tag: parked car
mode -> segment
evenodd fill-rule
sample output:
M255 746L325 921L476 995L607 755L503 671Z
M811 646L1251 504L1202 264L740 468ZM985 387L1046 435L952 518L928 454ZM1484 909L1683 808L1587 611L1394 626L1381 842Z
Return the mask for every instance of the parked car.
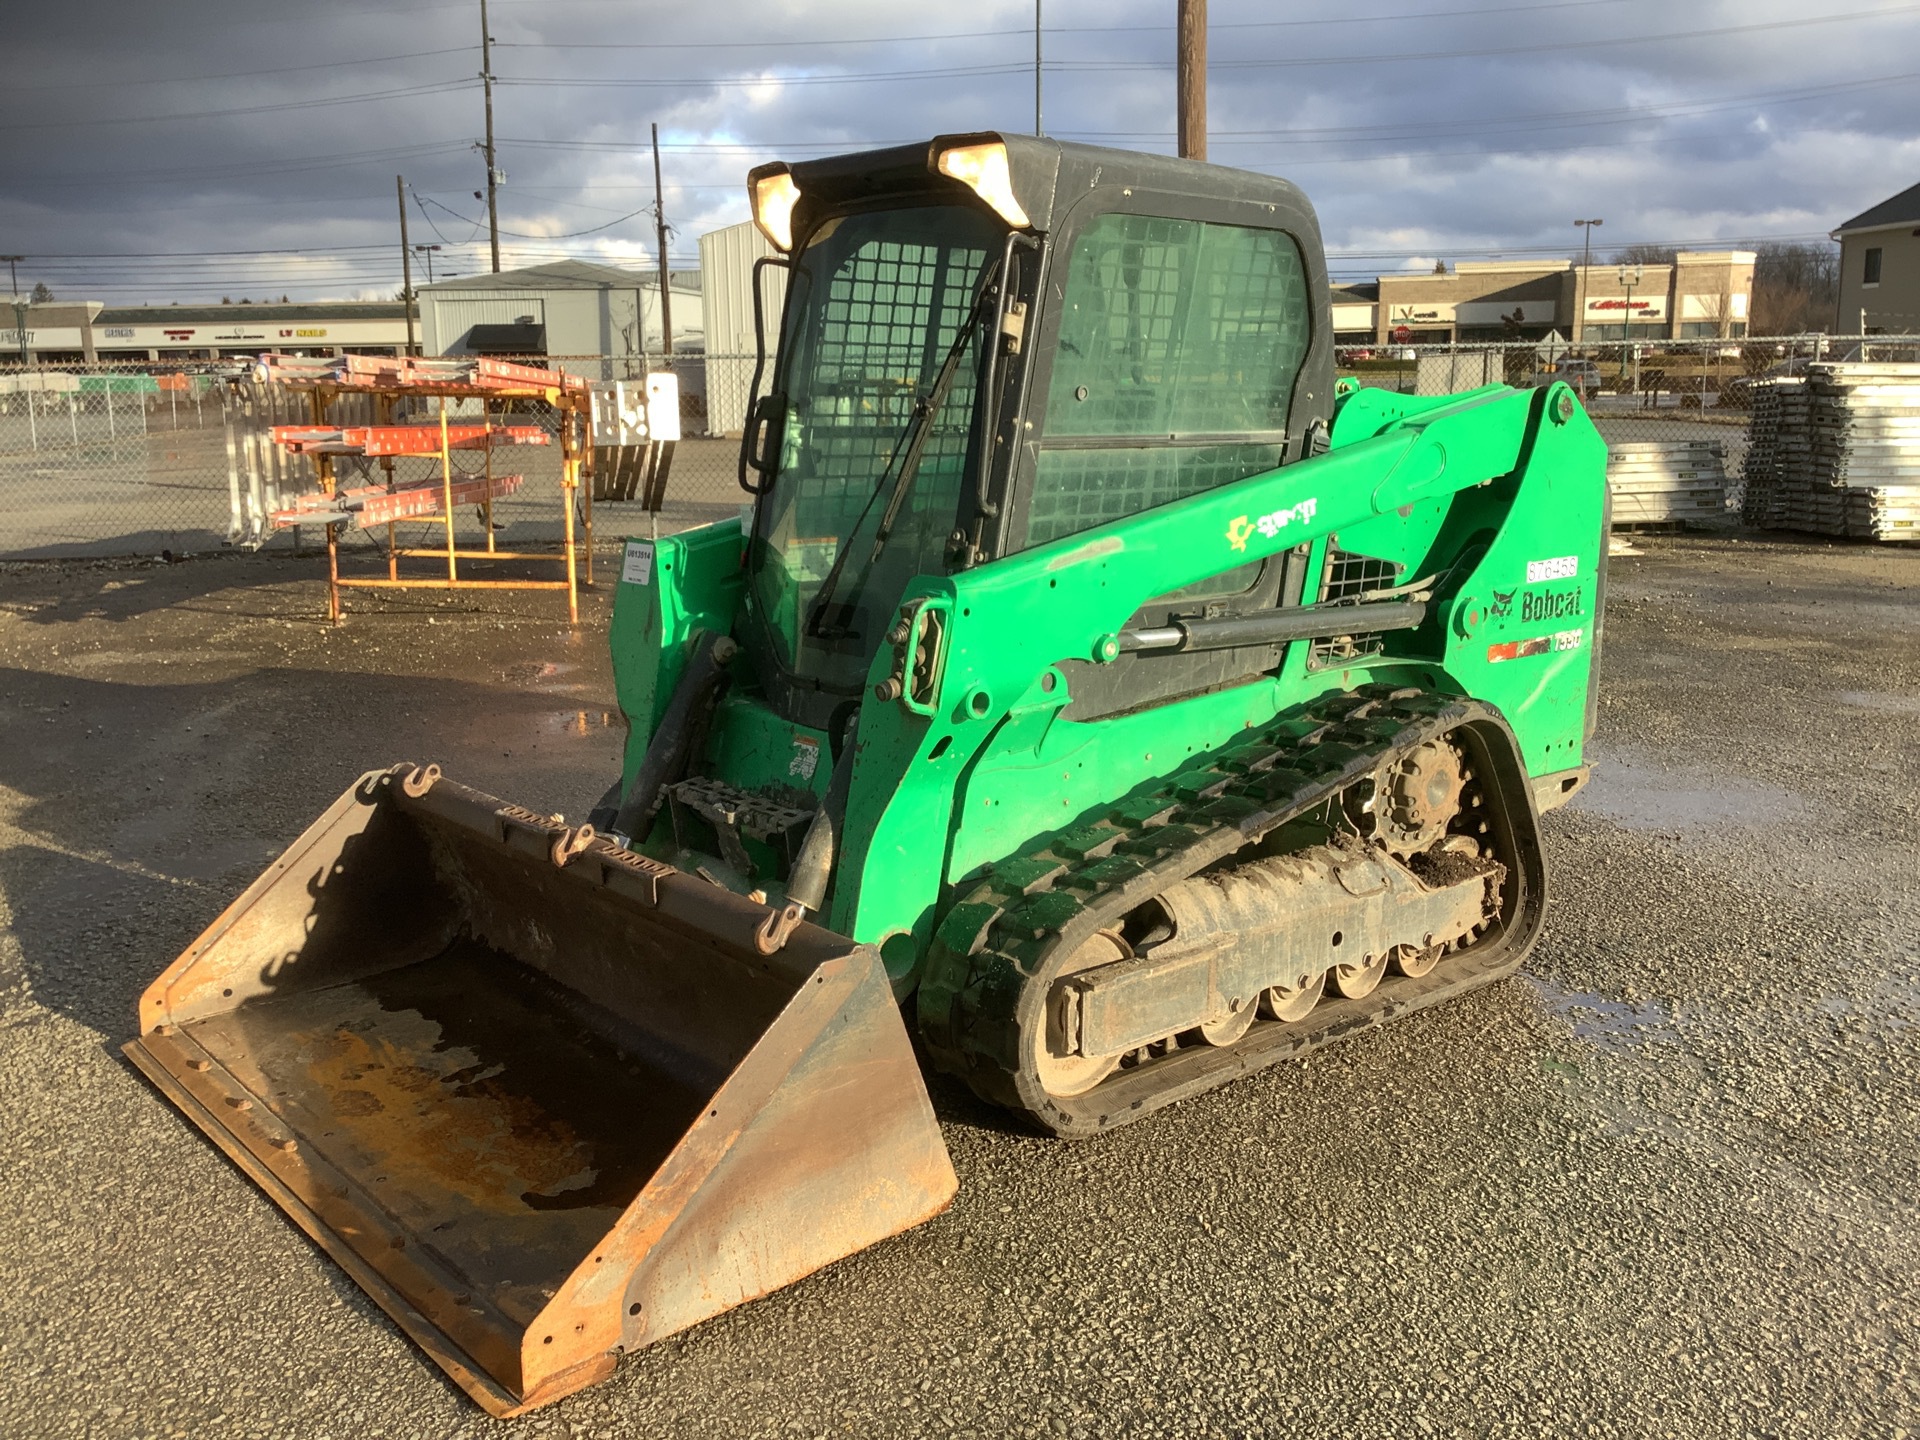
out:
M1742 375L1730 378L1722 387L1717 405L1722 408L1746 409L1752 406L1754 387L1759 384L1804 373L1807 361L1789 355L1787 359L1777 362L1756 375Z
M1601 389L1600 369L1597 360L1581 357L1565 357L1542 363L1530 379L1529 384L1538 387L1558 381L1567 383L1584 399Z

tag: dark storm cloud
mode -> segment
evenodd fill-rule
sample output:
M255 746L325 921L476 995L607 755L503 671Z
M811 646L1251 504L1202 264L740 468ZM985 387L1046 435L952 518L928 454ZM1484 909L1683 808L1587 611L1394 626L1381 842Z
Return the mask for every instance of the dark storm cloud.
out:
M1574 248L1573 217L1603 215L1602 250L1633 241L1708 241L1822 233L1920 174L1920 46L1920 5L1842 0L1820 13L1784 0L1564 0L1493 8L1489 0L1362 0L1360 16L1214 0L1210 92L1214 160L1294 177L1317 202L1337 271L1355 276L1443 258ZM442 243L441 270L483 267L482 183L477 0L197 3L93 0L11 9L0 89L0 250L30 254L22 280L44 279L63 295L114 300L391 293L399 284L393 175L402 171L423 201L410 209L414 241ZM632 262L651 256L649 121L662 125L675 255L692 255L698 233L744 216L743 170L759 158L1032 123L1030 3L916 6L861 0L719 0L671 9L616 0L492 0L506 264L571 253ZM1171 0L1047 0L1046 125L1059 136L1160 151L1172 149ZM855 37L937 35L954 38L850 44ZM1874 16L1806 25L1815 13Z

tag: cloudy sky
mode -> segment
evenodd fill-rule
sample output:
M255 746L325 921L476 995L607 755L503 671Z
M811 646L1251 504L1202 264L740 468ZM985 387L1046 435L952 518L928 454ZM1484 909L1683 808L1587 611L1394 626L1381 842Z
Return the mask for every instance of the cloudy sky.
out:
M1920 180L1920 2L1778 0L1316 0L1211 0L1210 158L1295 179L1317 204L1336 276L1351 279L1448 260L1575 254L1575 217L1602 217L1597 254L1628 244L1818 238L1847 217ZM391 296L400 285L394 174L405 174L412 240L438 244L436 275L485 269L478 0L65 0L10 6L0 64L0 253L22 253L21 289L43 280L63 298L119 302ZM750 164L979 129L1033 129L1033 0L977 0L964 7L899 0L491 0L504 265L575 255L623 264L652 261L650 121L660 125L673 259L691 263L701 232L745 217L742 176ZM1058 138L1172 152L1174 0L1044 0L1044 129Z

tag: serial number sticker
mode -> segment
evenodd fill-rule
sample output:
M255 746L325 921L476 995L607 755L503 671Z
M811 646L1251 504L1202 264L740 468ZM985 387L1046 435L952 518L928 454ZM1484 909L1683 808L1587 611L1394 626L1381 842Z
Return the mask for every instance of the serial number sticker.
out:
M649 541L628 541L625 552L621 579L625 583L645 586L650 584L654 560L654 544Z
M1565 556L1556 558L1528 562L1526 569L1526 584L1533 584L1549 581L1576 578L1578 571L1578 556Z
M819 760L819 746L817 741L807 736L795 735L793 741L793 752L790 760L789 775L804 780L811 780L817 771Z

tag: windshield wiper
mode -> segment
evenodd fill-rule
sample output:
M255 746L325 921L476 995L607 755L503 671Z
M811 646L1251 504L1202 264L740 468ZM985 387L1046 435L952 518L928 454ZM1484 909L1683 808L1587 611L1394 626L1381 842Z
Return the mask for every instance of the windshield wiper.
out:
M855 607L849 603L832 604L843 576L846 557L874 505L883 493L888 496L861 574L870 572L880 557L897 522L925 452L934 419L950 394L968 346L993 308L1001 265L997 264L982 279L970 312L958 331L927 393L917 397L899 446L888 471L884 471L849 532L847 545L838 552L808 613L805 632L817 639L840 639L852 634L851 622Z

